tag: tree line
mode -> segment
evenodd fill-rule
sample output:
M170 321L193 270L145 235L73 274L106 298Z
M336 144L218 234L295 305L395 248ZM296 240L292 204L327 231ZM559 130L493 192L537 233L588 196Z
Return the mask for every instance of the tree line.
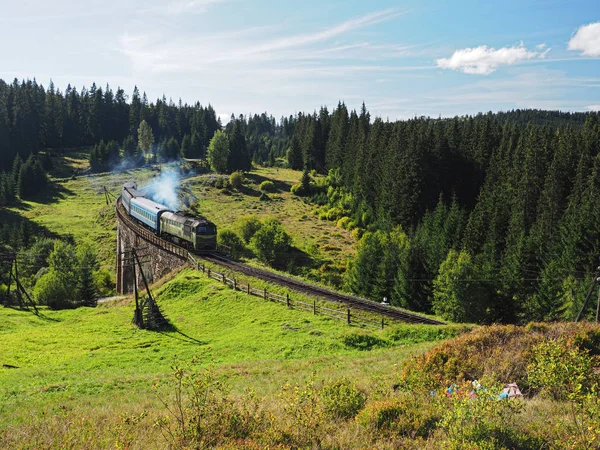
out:
M346 218L341 224L363 234L356 258L351 262L346 279L347 286L355 292L375 298L386 296L395 304L426 312L434 312L452 320L482 322L511 322L573 318L582 303L600 254L600 211L597 206L600 190L600 127L596 113L569 114L540 112L489 114L449 119L416 118L408 121L386 122L378 118L372 121L365 107L357 113L340 104L334 112L302 117L296 123L287 154L290 166L329 173L325 189L312 188L313 201L323 204L328 219Z
M24 160L43 149L55 150L96 145L102 141L106 143L114 141L126 148L138 146L138 130L143 120L148 124L157 143L167 142L173 137L179 147L183 146L187 157L202 157L215 131L222 128L212 106L203 107L200 103L189 105L181 102L175 103L163 96L152 103L148 101L147 95L135 87L130 97L119 87L115 92L108 84L104 89L94 84L88 88L84 87L79 90L69 84L63 93L51 81L47 88L33 80L15 80L9 84L0 79L0 172L8 172L17 154Z

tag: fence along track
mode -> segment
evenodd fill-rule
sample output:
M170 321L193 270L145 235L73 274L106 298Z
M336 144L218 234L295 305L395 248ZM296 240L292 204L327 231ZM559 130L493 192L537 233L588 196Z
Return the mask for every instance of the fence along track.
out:
M336 303L341 303L365 311L382 315L399 321L416 324L443 325L446 323L358 297L333 291L288 277L252 267L236 262L217 254L209 254L193 255L186 249L160 238L150 231L136 223L124 210L121 206L121 197L117 199L116 209L119 219L132 231L144 240L184 260L188 261L197 269L204 269L204 265L200 266L194 256L202 258L213 263L261 280L284 286L303 293ZM262 290L254 289L250 287L239 285L235 279L229 279L223 274L208 270L209 276L238 290L243 290L252 295L260 296L270 300L286 303L291 307L308 310L332 317L341 319L340 314L348 316L342 317L350 322L352 320L349 311L345 311L326 308L315 303L311 304L295 300ZM364 325L380 327L384 324L361 318L360 322Z

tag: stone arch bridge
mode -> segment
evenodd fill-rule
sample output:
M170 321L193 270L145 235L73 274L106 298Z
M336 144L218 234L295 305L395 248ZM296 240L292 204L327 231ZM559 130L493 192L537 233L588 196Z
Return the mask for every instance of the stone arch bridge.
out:
M134 248L141 262L143 273L149 283L156 281L170 271L186 264L190 257L189 253L184 249L159 238L153 233L133 221L123 208L119 197L116 204L117 220L117 244L116 253L117 257L116 266L116 290L119 295L133 292L137 277L137 285L142 285L142 273L135 268L132 252Z

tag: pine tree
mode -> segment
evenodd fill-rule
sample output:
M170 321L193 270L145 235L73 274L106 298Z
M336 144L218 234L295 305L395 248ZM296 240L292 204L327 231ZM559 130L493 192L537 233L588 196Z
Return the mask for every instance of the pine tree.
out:
M98 270L98 265L96 253L92 248L86 245L83 245L78 247L76 255L77 259L78 267L77 299L85 306L95 306L97 298L97 289L94 276L94 272Z
M303 167L303 163L302 152L298 138L294 136L291 141L290 146L287 152L287 156L288 164L291 169L297 170L301 170Z

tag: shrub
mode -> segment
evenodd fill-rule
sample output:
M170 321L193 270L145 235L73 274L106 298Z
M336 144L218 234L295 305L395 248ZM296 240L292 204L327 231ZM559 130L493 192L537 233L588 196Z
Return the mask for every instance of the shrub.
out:
M351 234L354 239L359 240L361 239L364 232L365 231L361 228L357 228L359 227L352 229Z
M327 211L327 220L332 221L334 221L338 219L338 218L341 214L341 210L338 208L332 208Z
M321 394L325 408L325 412L332 417L336 418L347 419L354 417L364 406L366 399L366 395L360 390L347 378L343 378L326 385L321 389Z
M403 412L404 409L401 404L397 399L390 399L392 400L387 400L370 403L359 413L356 419L358 423L369 431L375 434L385 430L389 431L393 429L394 422L398 419Z
M33 294L38 303L45 305L52 309L63 309L73 307L72 301L71 300L73 296L73 286L69 287L59 275L56 271L50 271L38 279L34 289Z
M236 233L231 230L226 229L218 231L217 239L219 244L226 247L232 257L237 258L241 256L245 253L246 249L244 243L240 237Z
M298 183L291 186L290 191L293 195L299 196L303 196L307 194L306 190L305 189L301 183Z
M166 395L159 392L159 398L165 407L167 414L159 419L155 425L159 427L169 442L169 448L212 448L228 440L244 438L253 430L259 428L264 417L257 409L252 401L249 408L247 400L242 402L242 408L237 407L230 397L226 386L216 376L211 368L200 370L186 368L174 367L171 383L171 392Z
M598 325L583 323L557 323L555 324L534 324L524 327L509 325L498 325L475 328L470 332L438 345L428 352L409 361L404 368L402 380L414 388L433 389L463 380L481 379L485 375L493 375L506 382L516 382L522 390L530 386L526 368L533 360L534 347L543 341L566 338L580 348L588 344L600 329ZM596 352L600 347L595 347Z
M235 226L239 231L239 233L245 242L249 243L252 238L255 234L260 229L262 225L260 221L256 216L250 215L245 215L247 216L242 216L235 221Z
M231 174L229 178L229 182L232 187L238 190L242 187L244 179L244 176L242 172L238 171L236 171Z
M325 193L323 192L318 192L310 197L310 202L317 205L322 206L327 204L327 197Z
M275 192L275 186L273 182L269 180L265 180L260 184L259 188L261 192Z
M348 230L348 229L352 229L354 224L351 218L346 216L340 218L339 219L336 224L337 227L342 228Z
M395 434L407 437L411 439L426 438L435 430L441 417L441 413L437 405L429 395L425 396L413 393L402 395L398 397L368 404L357 416L357 422L374 436Z
M291 245L291 238L286 232L277 219L266 219L259 230L255 233L251 240L251 244L255 252L259 259L268 264L276 266L281 264L285 260L286 254L289 250Z
M113 293L114 287L114 282L112 278L112 272L107 269L99 269L94 275L95 282L97 287L99 291L99 296L108 296Z
M589 393L598 389L600 380L599 375L595 373L596 358L590 356L588 351L577 347L573 342L568 341L563 338L557 341L542 342L533 348L533 358L527 369L529 383L534 388L538 388L543 393L549 395L557 400L573 400L577 401L583 398Z
M291 421L291 425L290 429L287 433L293 444L292 448L320 448L322 441L327 433L327 428L328 423L325 419L324 409L319 397L319 391L315 385L314 373L304 387L285 385L280 396L283 402L283 408L286 414Z

